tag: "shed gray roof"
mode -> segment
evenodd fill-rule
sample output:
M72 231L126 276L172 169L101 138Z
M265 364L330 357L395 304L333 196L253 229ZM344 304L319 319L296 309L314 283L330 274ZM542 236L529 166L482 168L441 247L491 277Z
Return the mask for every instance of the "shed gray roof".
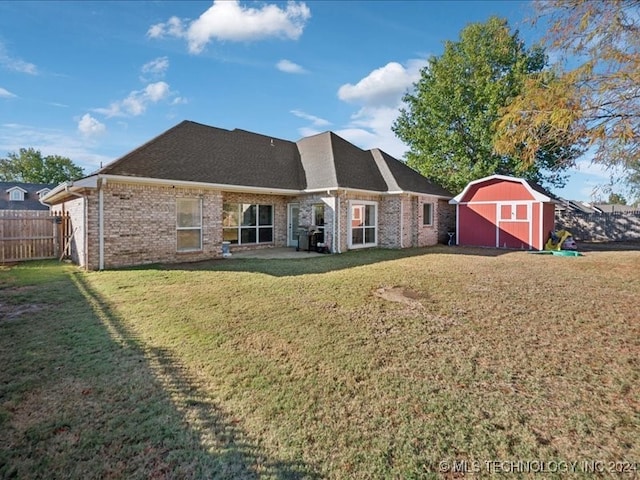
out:
M0 210L49 210L49 206L41 204L40 199L37 193L41 190L46 189L52 190L56 186L53 184L31 183L17 182L0 182ZM24 195L24 201L11 201L8 190L13 187L18 187L26 191Z
M451 197L450 193L427 179L398 160L379 150L364 151L332 132L326 132L293 142L237 129L229 130L212 127L189 121L183 121L150 141L103 168L98 173L105 174L252 187L297 190L308 190L338 188L357 189L379 192L402 190Z

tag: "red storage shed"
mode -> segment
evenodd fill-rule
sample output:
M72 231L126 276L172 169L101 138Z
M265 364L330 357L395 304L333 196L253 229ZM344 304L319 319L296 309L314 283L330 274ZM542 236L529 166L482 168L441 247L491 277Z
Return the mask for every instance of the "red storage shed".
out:
M450 204L456 204L456 244L466 246L478 246L517 249L528 249L543 250L550 233L554 229L555 217L555 200L542 188L523 179L501 175L493 175L469 183L462 192L451 200Z

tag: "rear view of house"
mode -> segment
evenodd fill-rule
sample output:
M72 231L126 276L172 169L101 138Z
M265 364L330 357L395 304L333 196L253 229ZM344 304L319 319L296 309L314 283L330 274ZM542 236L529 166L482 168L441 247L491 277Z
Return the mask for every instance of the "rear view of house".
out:
M517 249L529 249L542 250L550 232L554 229L555 213L555 203L551 196L540 187L523 179L500 175L493 175L469 183L461 193L449 201L456 206L456 245Z
M321 232L323 242L332 253L367 247L403 248L438 243L440 218L448 208L450 193L379 149L364 151L330 131L293 142L237 129L232 131L184 121L90 176L57 187L44 198L55 213L68 213L74 226L72 259L90 270L162 262L185 262L221 257L223 242L229 242L232 251L260 248L297 246L300 228Z

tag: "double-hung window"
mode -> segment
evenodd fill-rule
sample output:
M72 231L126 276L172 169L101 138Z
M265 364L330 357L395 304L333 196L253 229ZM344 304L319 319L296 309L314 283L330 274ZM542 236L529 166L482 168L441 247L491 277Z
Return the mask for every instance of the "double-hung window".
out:
M431 203L424 203L423 206L423 226L432 226L433 224L433 204Z
M375 246L377 245L377 202L355 201L351 201L349 207L350 218L349 219L349 243L352 248Z
M223 204L223 240L228 241L233 244L244 244L267 243L273 242L274 234L274 209L273 205L259 204L229 203Z
M202 200L199 198L178 198L176 202L177 220L177 251L197 251L202 249Z

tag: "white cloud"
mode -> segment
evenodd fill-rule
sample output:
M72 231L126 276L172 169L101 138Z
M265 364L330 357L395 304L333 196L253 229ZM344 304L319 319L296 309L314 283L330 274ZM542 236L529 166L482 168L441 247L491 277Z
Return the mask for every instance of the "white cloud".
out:
M161 82L152 83L146 86L145 89L132 91L125 99L111 103L108 108L98 108L93 110L104 115L109 118L123 116L138 116L144 113L149 105L159 102L169 97L171 92L169 86L166 82L160 81Z
M420 78L420 70L427 64L426 60L410 60L406 67L396 62L391 62L383 67L374 70L354 85L350 84L342 85L338 91L338 97L343 101L368 105L397 105L406 91Z
M188 99L185 98L180 96L177 96L172 100L171 105L179 105L186 104L188 103Z
M15 98L16 96L16 95L1 87L0 88L0 98Z
M89 113L83 115L79 122L77 127L81 134L87 137L95 136L100 135L106 132L106 126L93 117Z
M342 137L364 149L379 148L397 158L402 158L408 149L406 145L396 137L391 128L398 116L404 94L412 89L413 85L419 80L422 69L428 64L426 59L411 59L404 65L397 62L391 62L382 67L373 70L366 76L354 84L343 84L338 91L338 98L343 101L361 105L360 109L351 116L350 121L344 128L336 131Z
M312 115L306 113L300 110L292 110L289 112L298 117L309 121L316 127L322 127L331 125L331 122L325 119Z
M5 69L22 73L33 75L37 75L38 71L37 66L33 64L11 56L6 50L5 46L0 42L0 63Z
M151 102L155 103L167 97L170 91L169 85L164 82L158 82L147 85L144 91L143 98L148 98Z
M141 78L142 81L157 80L163 78L165 74L169 67L169 61L168 57L164 56L165 57L159 57L155 59L148 62L142 66L141 71L143 75Z
M276 68L281 71L286 73L299 74L303 74L307 72L303 67L288 60L284 59L276 63Z
M347 127L336 132L342 137L364 149L379 148L391 155L399 159L403 157L407 150L407 146L395 135L391 129L392 125L399 113L398 107L364 107L351 116L351 121Z
M167 22L163 23L159 23L150 27L147 34L150 38L163 38L167 36L179 37L184 37L185 33L182 20L175 16L172 16Z
M159 23L151 26L146 34L151 38L163 38L168 36L187 39L190 53L199 54L212 39L222 41L254 41L272 37L296 40L301 36L307 21L311 16L309 8L302 2L289 1L284 8L274 4L267 4L257 8L241 6L238 0L214 0L213 5L197 19L189 23L174 16L164 23Z
M44 156L51 155L59 155L69 158L75 163L85 169L86 174L90 173L97 169L101 163L105 164L113 160L111 157L94 153L87 149L87 140L79 138L75 135L71 136L61 130L13 123L0 125L0 152L17 152L26 146L32 147L40 151Z
M608 168L604 165L600 163L595 163L585 158L581 158L576 161L575 171L604 179L609 179L615 171Z

